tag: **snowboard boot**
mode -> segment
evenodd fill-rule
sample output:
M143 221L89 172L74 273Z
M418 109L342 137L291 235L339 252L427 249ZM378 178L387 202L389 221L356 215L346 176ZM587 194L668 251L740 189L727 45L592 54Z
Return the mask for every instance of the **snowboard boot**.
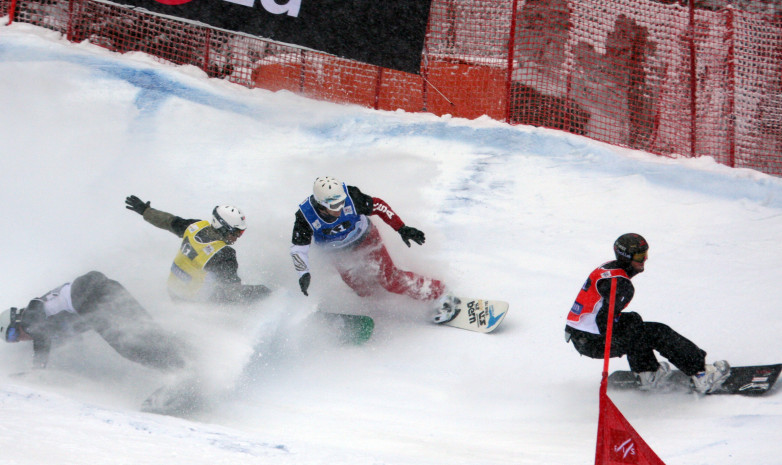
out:
M457 297L450 293L445 293L437 302L435 309L435 315L433 318L434 323L441 324L452 320L457 316L458 312L457 306L461 301Z
M730 375L730 366L727 361L721 360L713 363L705 365L705 370L696 374L691 377L693 387L695 391L701 394L707 394L712 393L719 389L723 383Z
M665 381L671 376L672 372L670 366L667 362L660 362L657 370L655 371L642 372L637 374L640 384L639 390L648 391L657 389L664 385Z

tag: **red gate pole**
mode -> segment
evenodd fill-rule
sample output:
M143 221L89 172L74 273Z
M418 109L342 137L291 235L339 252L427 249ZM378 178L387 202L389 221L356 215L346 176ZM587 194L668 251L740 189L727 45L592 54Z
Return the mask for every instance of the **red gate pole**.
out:
M11 25L14 19L15 15L15 11L17 0L11 0L9 14L9 20L7 24L7 25Z
M206 27L204 37L205 35L204 53L202 69L209 76L210 47L211 37L211 28Z
M617 278L613 278L611 282L607 325L605 342L604 359L603 369L599 395L599 409L601 418L608 407L607 384L613 324L615 304L616 284ZM606 433L602 422L598 421L598 427L596 443L595 465L603 465L601 460L605 446L605 437Z
M66 37L69 42L74 42L74 25L76 12L75 11L75 4L77 0L71 0L68 4L68 18L66 32ZM79 6L78 11L80 12L82 8L81 2L79 2Z
M604 361L601 386L600 391L601 396L607 394L607 383L612 335L613 323L615 310L616 278L611 280L610 296L609 300L608 319L606 332L604 356Z
M300 70L299 75L299 93L303 94L306 87L306 80L307 78L306 73L308 64L306 52L305 50L300 50L299 55Z
M435 8L435 2L432 2L430 9L427 25L424 44L420 74L422 78L421 86L422 110L424 112L428 111L428 90L427 82L429 67L429 48L428 44L430 37L433 16L432 13Z
M690 137L690 157L696 157L696 152L697 110L696 106L697 100L697 72L696 65L695 28L695 12L694 1L689 2L689 37L690 59L690 118L691 122Z
M384 74L384 67L376 66L378 71L376 77L375 90L374 107L375 111L380 109L380 98L381 90Z
M726 9L727 18L728 48L727 64L728 68L728 83L729 87L727 93L729 111L728 128L728 135L729 153L728 166L735 167L736 137L735 93L735 46L734 11L732 6L728 5Z
M511 123L512 99L512 79L515 50L516 27L517 13L517 6L518 0L513 0L512 5L511 24L510 29L511 27L508 48L508 69L506 85L506 107L505 111L506 117L506 121L509 125Z

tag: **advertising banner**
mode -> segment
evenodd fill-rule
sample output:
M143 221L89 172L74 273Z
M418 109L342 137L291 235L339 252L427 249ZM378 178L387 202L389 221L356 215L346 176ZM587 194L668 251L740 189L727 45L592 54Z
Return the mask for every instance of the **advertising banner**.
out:
M305 47L361 62L412 73L419 72L431 0L111 0L115 3L143 8L152 12L193 20L218 28Z

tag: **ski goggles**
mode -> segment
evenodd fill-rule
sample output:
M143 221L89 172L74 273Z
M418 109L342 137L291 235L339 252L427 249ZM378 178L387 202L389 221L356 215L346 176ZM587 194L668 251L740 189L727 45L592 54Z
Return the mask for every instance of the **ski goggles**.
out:
M19 341L20 337L20 332L19 328L15 326L10 326L6 332L6 339L5 337L6 342L10 343L14 343Z
M341 210L344 206L346 198L342 198L341 200L337 200L337 198L331 199L328 198L323 201L319 202L321 206L330 210L334 211Z
M19 341L21 336L21 330L19 321L17 321L17 308L10 308L10 323L5 333L5 341L9 343L14 343Z
M648 251L647 251L639 253L633 254L632 259L632 261L643 263L648 259Z
M340 210L342 209L345 203L345 199L342 200L334 203L328 204L328 208L333 211Z

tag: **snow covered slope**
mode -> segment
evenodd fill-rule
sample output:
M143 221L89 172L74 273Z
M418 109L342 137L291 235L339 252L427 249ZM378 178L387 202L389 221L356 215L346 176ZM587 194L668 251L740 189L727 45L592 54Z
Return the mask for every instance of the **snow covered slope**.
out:
M139 54L116 55L87 44L71 45L50 32L19 24L0 28L0 187L3 217L2 308L19 305L93 268L123 283L163 325L192 343L209 402L203 410L184 419L139 413L141 401L168 378L120 358L99 337L89 333L54 352L46 372L30 372L30 344L0 345L0 463L5 464L396 464L580 464L593 462L602 361L581 358L563 339L564 318L588 272L612 257L611 244L622 232L641 232L652 244L646 272L634 279L637 291L631 307L649 320L666 322L710 352L708 357L743 364L782 362L782 325L775 310L782 297L782 180L751 171L730 169L708 160L665 159L539 128L512 127L486 119L472 121L313 102L288 93L246 89L206 78L197 69L165 67ZM300 295L288 250L294 212L318 175L333 175L387 201L406 222L427 232L427 244L408 249L388 227L378 226L399 266L444 279L459 294L508 300L512 307L501 328L487 335L430 325L427 306L397 296L355 297L314 251L311 296ZM616 393L611 398L663 461L679 464L780 464L782 405L778 391L762 398ZM153 206L185 217L207 217L216 203L238 204L247 214L248 230L236 245L243 280L271 285L275 295L252 308L240 310L172 304L164 285L179 240L123 208L129 193L151 201ZM318 305L374 316L377 332L364 347L338 347L303 332L298 322ZM626 360L612 360L612 368L626 368Z

